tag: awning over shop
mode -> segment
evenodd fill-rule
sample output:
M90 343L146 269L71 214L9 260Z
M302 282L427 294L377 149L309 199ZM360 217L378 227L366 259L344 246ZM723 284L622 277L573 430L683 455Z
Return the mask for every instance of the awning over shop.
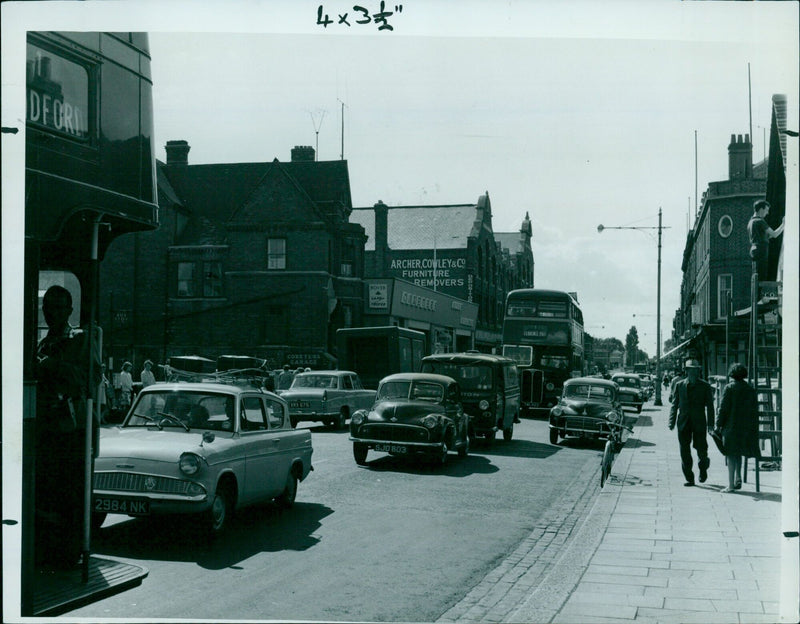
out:
M660 356L662 360L674 353L687 346L692 340L692 338L687 340L674 347L665 353Z

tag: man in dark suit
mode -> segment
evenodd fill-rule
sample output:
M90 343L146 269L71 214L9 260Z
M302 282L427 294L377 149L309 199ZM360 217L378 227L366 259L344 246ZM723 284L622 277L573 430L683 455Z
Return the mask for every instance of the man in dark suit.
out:
M694 486L693 460L691 452L691 446L695 447L698 457L699 479L701 483L706 481L710 461L708 455L707 431L712 431L714 424L713 390L709 384L700 378L701 366L697 360L691 359L685 362L686 377L677 382L670 410L669 429L674 429L677 423L682 470L686 479L686 486Z

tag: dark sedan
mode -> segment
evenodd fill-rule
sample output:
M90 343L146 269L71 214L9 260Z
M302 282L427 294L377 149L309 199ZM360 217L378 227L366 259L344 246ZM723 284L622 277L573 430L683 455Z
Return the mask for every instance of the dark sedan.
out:
M462 408L459 384L454 379L443 375L418 373L403 373L388 376L381 380L374 405L368 410L359 410L350 416L350 439L353 443L353 452L356 463L364 466L369 450L388 453L392 455L408 455L423 454L436 458L442 465L446 462L450 451L455 449L461 457L467 456L469 451L469 418Z
M569 379L565 382L559 403L551 409L549 417L550 439L551 444L557 444L560 437L576 437L610 440L620 444L624 441L625 419L618 397L617 384L611 381L586 377Z

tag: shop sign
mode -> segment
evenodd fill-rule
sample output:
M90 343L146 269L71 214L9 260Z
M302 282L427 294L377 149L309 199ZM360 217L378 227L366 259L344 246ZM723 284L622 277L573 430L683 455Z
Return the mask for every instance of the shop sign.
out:
M388 289L388 284L384 283L370 283L368 286L368 304L370 309L388 309L389 304Z

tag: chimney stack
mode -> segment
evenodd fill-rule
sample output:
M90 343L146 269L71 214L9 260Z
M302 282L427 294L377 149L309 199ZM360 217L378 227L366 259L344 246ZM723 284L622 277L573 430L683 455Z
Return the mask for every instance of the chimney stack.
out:
M167 165L188 165L188 154L191 148L186 140L172 140L167 142L165 147L167 156Z
M752 178L752 145L749 134L745 134L743 140L742 135L731 135L731 142L728 148L729 156L729 180L740 180Z
M313 147L309 146L295 146L291 151L291 162L315 162L315 151Z
M388 248L388 206L380 200L374 205L375 219L375 243L376 265L375 267L376 275L382 276L386 274L386 256Z

